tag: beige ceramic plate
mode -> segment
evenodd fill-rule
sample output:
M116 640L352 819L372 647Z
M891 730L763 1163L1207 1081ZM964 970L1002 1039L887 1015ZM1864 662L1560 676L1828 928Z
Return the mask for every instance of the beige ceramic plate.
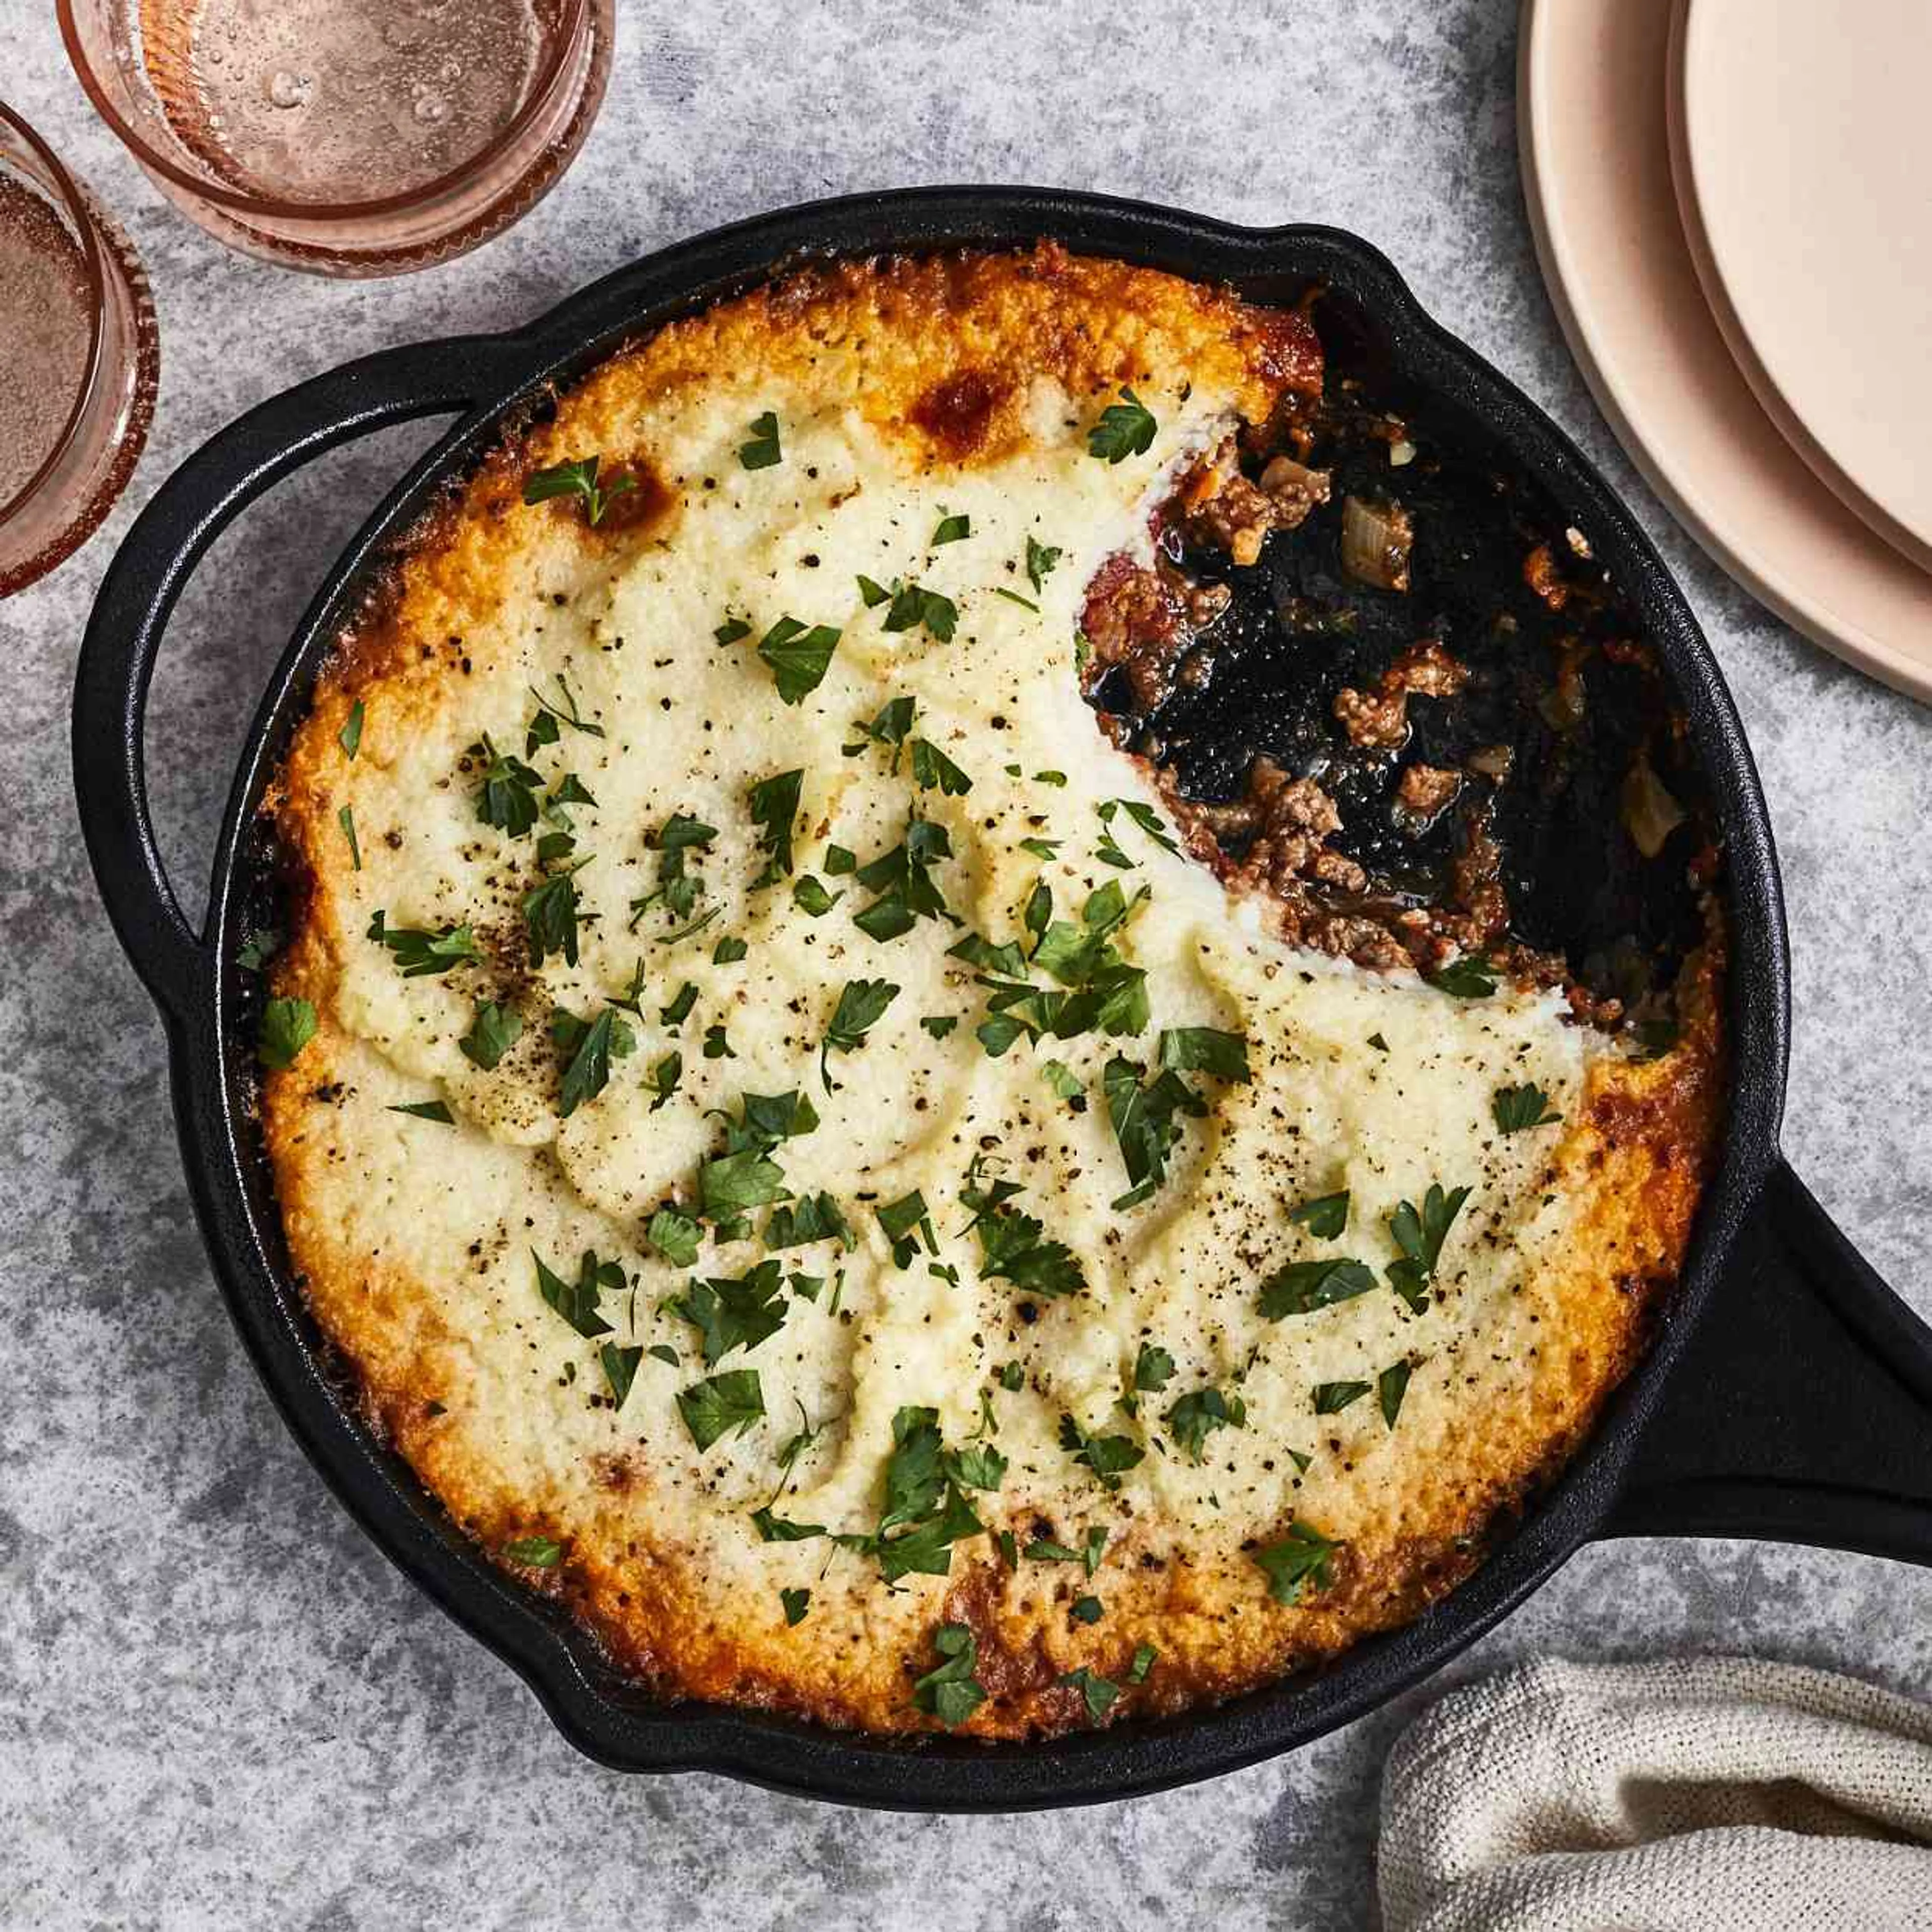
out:
M1680 212L1708 302L1742 371L1774 422L1820 478L1860 516L1922 568L1932 568L1932 394L1924 379L1932 351L1932 12L1926 0L1846 0L1832 8L1810 0L1676 0L1670 100L1672 166Z
M1567 334L1600 406L1637 466L1696 538L1755 596L1826 648L1919 698L1932 698L1932 574L1920 571L1822 486L1757 404L1706 304L1676 207L1666 111L1672 0L1525 0L1520 46L1520 125L1526 194L1546 278Z

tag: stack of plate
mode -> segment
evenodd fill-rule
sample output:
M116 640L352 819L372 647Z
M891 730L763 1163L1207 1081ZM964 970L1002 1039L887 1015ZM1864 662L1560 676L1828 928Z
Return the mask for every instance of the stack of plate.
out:
M1755 596L1824 646L1913 696L1932 699L1932 3L1916 0L1525 0L1520 48L1519 120L1526 194L1544 273L1566 334L1602 408L1636 464L1691 532Z

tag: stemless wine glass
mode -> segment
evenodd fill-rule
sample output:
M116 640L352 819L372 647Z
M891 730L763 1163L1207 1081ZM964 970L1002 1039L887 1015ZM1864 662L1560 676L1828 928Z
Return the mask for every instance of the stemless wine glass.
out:
M604 94L614 31L614 0L57 0L61 29L76 74L95 106L163 191L208 232L246 253L314 272L346 277L388 274L446 260L472 249L520 219L552 186L581 146Z
M145 274L131 246L112 220L22 119L0 104L0 597L24 587L66 557L97 527L131 474L146 437L158 375L158 336Z

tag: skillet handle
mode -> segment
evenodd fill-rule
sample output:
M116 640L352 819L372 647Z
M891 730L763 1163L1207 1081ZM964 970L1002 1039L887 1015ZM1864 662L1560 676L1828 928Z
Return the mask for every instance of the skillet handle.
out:
M158 489L129 530L104 577L82 644L74 694L72 752L79 813L93 871L116 935L164 1016L178 1024L191 1010L208 968L205 950L165 876L153 832L145 784L143 725L153 668L170 615L200 558L236 515L284 476L338 444L422 415L466 411L499 392L529 356L513 338L482 336L399 346L352 362L264 401L201 446Z
M1738 1239L1702 1321L1673 1370L1606 1526L1605 1534L1694 1534L1760 1538L1859 1551L1932 1565L1932 1331L1891 1292L1825 1214L1787 1164L1780 1160Z

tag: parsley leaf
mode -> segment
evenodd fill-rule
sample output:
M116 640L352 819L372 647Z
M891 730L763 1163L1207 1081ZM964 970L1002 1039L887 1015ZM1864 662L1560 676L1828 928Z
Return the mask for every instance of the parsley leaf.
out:
M944 826L915 816L909 820L902 842L859 868L855 877L860 886L876 896L870 904L854 916L854 922L869 937L882 943L909 933L921 917L942 918L958 924L931 875L940 860L952 856L951 844Z
M963 513L944 516L935 529L931 540L931 547L936 548L967 538L971 533L970 516Z
M767 410L758 416L749 425L749 440L740 446L737 453L741 466L749 472L777 465L782 456L778 419L774 412Z
M1130 1187L1110 1204L1117 1210L1140 1204L1154 1194L1165 1180L1168 1160L1181 1134L1180 1117L1204 1118L1208 1108L1173 1070L1163 1070L1150 1082L1143 1085L1142 1070L1134 1063L1118 1055L1108 1060L1102 1076L1110 1122L1120 1148Z
M916 1707L935 1716L946 1726L952 1729L967 1721L984 1700L986 1692L972 1676L976 1664L976 1643L970 1628L964 1624L949 1623L940 1625L934 1634L934 1647L944 1660L935 1669L915 1681L913 1700Z
M937 1254L938 1245L922 1191L916 1189L896 1202L876 1208L876 1218L890 1243L896 1266L902 1270L908 1267L918 1251L918 1237L922 1237L928 1254Z
M273 928L262 928L249 933L236 953L236 964L242 970L258 974L280 949L283 941L282 934Z
M701 1162L698 1172L703 1216L715 1222L730 1222L748 1210L784 1199L788 1195L783 1172L762 1146L754 1144L720 1158Z
M1346 1380L1315 1384L1312 1393L1313 1412L1319 1415L1339 1413L1370 1391L1371 1384L1366 1381Z
M646 848L658 853L657 890L630 901L629 929L634 932L642 914L653 904L662 904L675 922L688 920L704 887L702 878L689 870L692 854L705 851L716 838L716 828L700 822L695 817L680 812L674 814L656 831L646 836Z
M753 890L767 886L790 874L794 868L793 838L795 823L799 816L803 773L801 769L774 775L752 785L747 794L751 816L760 829L759 847L767 856L767 863L753 883Z
M751 1512L751 1518L764 1542L789 1542L806 1540L826 1534L826 1525L801 1522L776 1516L767 1504Z
M353 703L346 720L338 734L338 742L347 759L352 761L357 756L364 724L365 708L364 701L358 698Z
M1144 1681L1158 1658L1159 1654L1155 1647L1144 1642L1137 1646L1133 1654L1128 1673L1129 1682L1137 1684Z
M625 1286L624 1270L617 1262L602 1262L593 1251L586 1250L580 1258L578 1278L572 1282L557 1275L532 1251L538 1286L543 1300L584 1337L592 1339L614 1332L597 1310L602 1293L621 1292Z
M670 1004L660 1008L660 1022L668 1027L680 1027L694 1006L699 989L694 982L685 982Z
M783 1614L788 1627L795 1627L803 1621L808 1611L812 1593L808 1587L782 1587L779 1594Z
M976 1161L961 1197L974 1215L969 1228L976 1232L981 1250L980 1279L1006 1278L1021 1288L1051 1299L1078 1292L1087 1286L1078 1260L1065 1243L1045 1239L1042 1222L1006 1204L1022 1190L1014 1184L999 1180L987 1189L977 1184Z
M1290 1316L1305 1314L1342 1302L1371 1291L1376 1283L1373 1273L1364 1263L1352 1259L1328 1258L1288 1263L1268 1277L1263 1287L1259 1309L1264 1318L1276 1322Z
M484 1072L493 1072L523 1033L523 1020L514 1008L492 1001L482 1004L476 1009L470 1030L458 1041L460 1051L474 1064Z
M677 1088L682 1072L682 1055L675 1050L661 1058L651 1069L646 1082L656 1094L649 1110L655 1113L667 1104Z
M1132 1374L1132 1390L1138 1393L1157 1392L1165 1388L1177 1371L1174 1358L1162 1347L1144 1342L1139 1348Z
M1176 1445L1196 1465L1203 1462L1207 1437L1216 1430L1225 1427L1244 1428L1247 1424L1245 1404L1239 1396L1226 1395L1218 1389L1210 1388L1182 1396L1167 1410L1164 1419Z
M474 796L479 820L514 837L520 837L535 826L539 812L538 795L542 783L539 773L512 753L499 752L487 734L469 748L469 757L484 761L482 780Z
M888 633L905 632L922 626L940 643L950 643L955 636L958 614L956 603L943 595L926 590L914 582L896 586L882 628Z
M1120 392L1122 400L1109 404L1088 433L1089 454L1117 465L1130 456L1144 454L1152 446L1157 427L1155 418L1140 402L1132 388L1124 386Z
M972 779L956 764L928 741L922 738L913 741L912 770L915 783L924 790L938 789L945 796L963 796L972 789Z
M792 896L794 902L808 916L815 918L826 915L844 895L843 892L830 893L819 879L809 874L799 878L794 884Z
M602 458L595 455L568 460L533 472L524 482L521 501L528 506L553 498L580 497L584 500L587 520L593 527L599 524L614 498L636 487L636 478L628 474L619 474L606 490L597 483Z
M762 1238L767 1251L774 1252L834 1238L839 1240L849 1252L856 1244L841 1208L829 1193L822 1191L800 1200L795 1206L776 1206L768 1217Z
M547 700L533 686L529 688L538 707L539 718L533 721L526 736L526 754L535 748L536 742L556 742L560 724L584 734L601 739L605 736L602 726L584 718L578 703L561 673L556 680L560 696L559 702ZM548 728L540 733L539 725Z
M1413 1364L1405 1358L1381 1372L1377 1378L1376 1390L1379 1408L1388 1426L1392 1430L1396 1426L1413 1370Z
M509 1561L532 1568L550 1568L557 1566L562 1556L562 1546L554 1540L541 1535L515 1540L503 1546L502 1554Z
M1102 1718L1120 1694L1119 1687L1084 1665L1064 1674L1058 1680L1062 1684L1077 1688L1081 1690L1089 1716L1096 1722ZM1080 1604L1074 1606L1076 1616L1080 1613ZM1087 1598L1082 1603L1094 1603L1096 1600ZM1094 1621L1090 1617L1082 1621Z
M446 1125L454 1125L454 1118L446 1103L439 1099L427 1102L392 1106L387 1110Z
M1492 1114L1499 1130L1508 1134L1559 1123L1562 1115L1549 1107L1549 1096L1538 1087L1532 1084L1498 1089L1491 1099Z
M1246 1055L1246 1042L1241 1035L1203 1027L1163 1030L1159 1036L1156 1058L1161 1067L1180 1071L1198 1071L1231 1082L1246 1083L1251 1078Z
M644 1353L642 1347L605 1343L599 1346L598 1358L613 1396L615 1406L620 1410L628 1397Z
M264 1008L258 1033L257 1054L262 1064L274 1070L288 1068L318 1030L315 1007L305 999L285 998L271 1000Z
M1059 564L1064 554L1060 548L1042 545L1030 535L1026 540L1025 563L1027 576L1036 592L1043 590L1044 578Z
M783 1294L780 1263L769 1258L738 1278L692 1279L685 1294L667 1300L666 1310L700 1330L704 1362L712 1366L736 1348L753 1348L782 1327L788 1305Z
M694 1218L673 1207L664 1207L654 1212L646 1228L646 1240L650 1245L675 1265L688 1268L696 1263L701 1239L700 1226Z
M1496 992L1498 976L1494 966L1486 959L1464 955L1424 975L1427 984L1456 998L1472 1000L1489 998Z
M1290 1222L1304 1226L1315 1238L1324 1240L1337 1238L1345 1232L1348 1222L1351 1197L1348 1190L1346 1190L1310 1199L1290 1211L1288 1218Z
M1300 1602L1307 1592L1325 1590L1333 1583L1333 1556L1340 1545L1298 1520L1292 1520L1282 1542L1256 1550L1252 1558L1268 1577L1270 1595L1279 1604L1292 1606Z
M1450 1226L1472 1192L1468 1186L1458 1187L1446 1195L1438 1184L1430 1184L1420 1215L1410 1202L1403 1200L1388 1220L1388 1232L1402 1252L1402 1258L1387 1265L1384 1273L1413 1313L1420 1313L1427 1305L1426 1288L1434 1278L1444 1239Z
M706 1450L730 1432L747 1430L766 1414L758 1370L746 1369L724 1372L678 1392L675 1399L681 1416L699 1451Z
M458 964L481 964L482 958L470 925L465 923L436 932L413 928L393 928L386 926L383 912L378 909L365 935L389 950L405 978L446 974Z
M936 1040L944 1040L956 1030L958 1023L956 1016L938 1016L922 1017L920 1022L921 1028Z
M1088 1468L1108 1491L1118 1489L1120 1475L1138 1465L1144 1460L1145 1450L1127 1436L1101 1436L1085 1432L1070 1414L1061 1414L1058 1439L1062 1447L1072 1454L1074 1461Z
M635 1049L636 1038L628 1022L615 1008L607 1006L588 1026L563 1007L554 1010L550 1028L553 1038L568 1055L562 1076L560 1110L562 1117L568 1118L580 1105L600 1095L608 1084L611 1058L626 1057Z
M842 634L837 628L823 625L808 627L788 615L781 616L758 643L758 654L771 669L779 698L786 706L796 706L823 681Z
M578 964L578 900L574 876L591 861L588 856L563 870L550 875L522 897L521 911L526 929L530 964L538 966L551 953L561 952L568 965Z
M829 1056L833 1051L850 1053L862 1046L867 1031L883 1015L901 990L898 986L880 980L860 980L848 982L843 989L820 1046L821 1080L827 1093L838 1090L838 1084L832 1081L829 1072Z

